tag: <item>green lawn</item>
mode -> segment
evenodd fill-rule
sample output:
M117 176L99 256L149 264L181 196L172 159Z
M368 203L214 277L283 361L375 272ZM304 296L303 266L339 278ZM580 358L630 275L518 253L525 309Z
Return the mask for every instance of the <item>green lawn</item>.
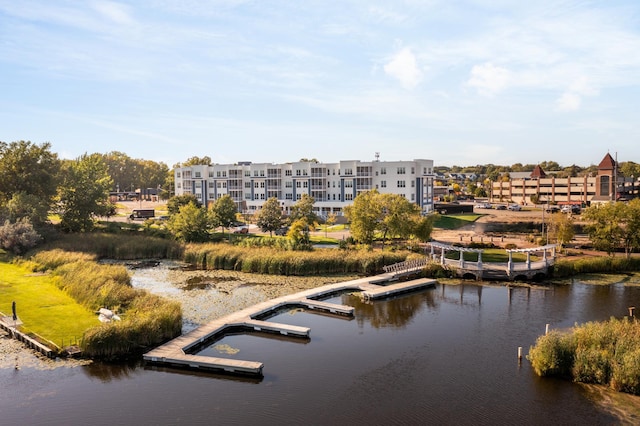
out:
M434 225L435 228L443 229L448 230L453 230L469 224L474 222L483 215L475 214L460 214L458 215L441 215L436 218Z
M16 301L17 315L23 323L21 331L35 333L59 346L68 345L75 340L79 341L85 330L100 324L96 314L79 304L56 286L51 276L33 274L28 269L8 263L0 263L0 312L9 317L12 313L12 302Z

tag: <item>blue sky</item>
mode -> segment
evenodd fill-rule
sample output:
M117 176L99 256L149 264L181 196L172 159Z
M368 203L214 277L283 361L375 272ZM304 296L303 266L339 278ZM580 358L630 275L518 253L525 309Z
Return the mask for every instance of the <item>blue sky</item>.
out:
M636 1L530 1L483 0L325 1L161 0L132 1L0 0L0 141L50 142L61 158L74 158L84 153L120 151L132 157L166 162L169 166L193 156L210 156L216 164L243 161L282 163L312 157L326 163L352 159L372 161L377 151L383 161L432 158L437 166L530 163L553 160L564 166L597 164L607 152L617 153L619 161L640 161L640 3Z

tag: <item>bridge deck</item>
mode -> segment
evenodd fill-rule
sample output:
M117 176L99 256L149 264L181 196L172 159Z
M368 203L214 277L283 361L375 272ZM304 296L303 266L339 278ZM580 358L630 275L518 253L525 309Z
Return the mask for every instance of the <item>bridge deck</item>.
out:
M345 315L353 316L354 307L314 300L334 293L350 290L361 291L373 299L436 285L434 280L420 279L386 286L374 284L388 282L398 278L393 272L379 275L340 283L332 284L263 302L205 324L150 351L143 355L143 359L152 363L191 368L208 369L234 373L258 375L262 374L263 365L261 362L195 355L190 353L205 344L212 343L225 335L225 331L238 328L256 331L278 333L289 336L307 338L310 332L309 328L260 320L255 318L264 318L288 306L302 306L311 310L319 310L344 317Z

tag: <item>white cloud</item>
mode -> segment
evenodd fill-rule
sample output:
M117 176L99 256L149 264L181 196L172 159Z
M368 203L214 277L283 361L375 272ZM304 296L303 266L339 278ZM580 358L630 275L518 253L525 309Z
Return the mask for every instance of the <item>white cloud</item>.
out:
M575 93L571 92L565 92L561 97L556 100L556 106L559 111L575 111L579 109L581 105L582 100L581 96Z
M418 67L415 55L413 53L410 48L404 48L394 56L389 63L384 65L384 72L399 81L404 88L409 89L415 88L420 82L422 78L422 73Z
M125 5L114 2L108 1L96 1L92 3L92 7L101 15L109 20L114 22L118 24L127 25L134 23L134 19L130 16L129 8Z
M477 89L480 94L488 96L491 96L503 90L508 86L510 79L510 72L505 68L495 66L491 63L485 63L485 64L473 66L470 79L467 82L468 85Z

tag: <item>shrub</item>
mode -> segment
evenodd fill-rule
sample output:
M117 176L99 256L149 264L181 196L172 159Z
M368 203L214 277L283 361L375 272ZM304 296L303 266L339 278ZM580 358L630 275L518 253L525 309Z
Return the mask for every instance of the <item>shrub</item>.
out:
M0 227L0 247L15 254L22 254L36 246L41 239L41 237L34 229L31 223L28 219L21 219L14 223L6 221L4 225Z
M556 376L570 377L573 365L573 355L575 350L575 346L572 334L565 334L554 331L551 332L538 338L534 347L530 348L527 358L531 363L536 373L541 376Z

